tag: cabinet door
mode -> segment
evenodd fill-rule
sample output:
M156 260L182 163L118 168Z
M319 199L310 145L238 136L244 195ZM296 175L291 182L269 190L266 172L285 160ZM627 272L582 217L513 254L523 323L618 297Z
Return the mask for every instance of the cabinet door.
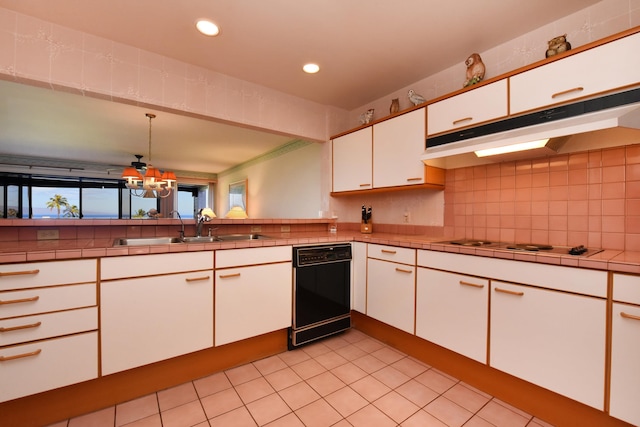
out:
M352 242L352 273L351 287L352 293L351 302L353 310L366 314L366 300L367 278L367 244L359 242Z
M510 113L515 114L540 108L545 106L562 103L575 99L589 96L636 84L640 81L640 75L637 71L640 67L640 56L630 53L640 51L640 33L629 36L536 68L514 76L510 78Z
M198 272L110 281L101 283L101 300L102 374L109 374L181 355L213 346L213 282L212 271Z
M415 308L415 267L369 258L368 263L367 304L367 315L409 333L414 334Z
M215 346L237 341L285 328L290 327L292 318L292 266L291 262L284 263L216 270L215 301Z
M371 126L337 138L332 141L333 156L333 192L371 189L373 187L372 182L372 128Z
M422 108L373 125L373 186L377 188L421 184L425 182L425 173L424 164L420 159L420 155L425 151L425 108Z
M508 115L508 99L507 78L494 83L473 89L450 98L431 104L427 106L427 132L429 136L440 133L444 133L498 119Z
M488 294L489 284L488 280L418 267L416 297L416 335L451 350L486 364L488 322Z
M635 425L640 425L640 406L638 400L640 393L640 307L636 306L614 303L612 315L612 339L611 374L610 415Z
M606 300L495 281L491 286L490 366L603 411L604 393L606 330Z

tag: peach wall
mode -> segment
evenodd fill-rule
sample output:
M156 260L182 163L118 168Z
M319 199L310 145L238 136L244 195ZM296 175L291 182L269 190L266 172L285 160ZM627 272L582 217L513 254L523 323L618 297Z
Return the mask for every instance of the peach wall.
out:
M445 205L445 236L450 237L525 242L573 246L583 244L589 247L635 251L640 251L640 143L624 147L605 149L532 160L517 161L448 170L446 176Z
M106 39L94 36L0 8L0 79L16 81L91 96L139 104L147 104L181 112L197 114L240 125L317 141L326 141L330 134L345 128L346 111L312 102L229 76Z

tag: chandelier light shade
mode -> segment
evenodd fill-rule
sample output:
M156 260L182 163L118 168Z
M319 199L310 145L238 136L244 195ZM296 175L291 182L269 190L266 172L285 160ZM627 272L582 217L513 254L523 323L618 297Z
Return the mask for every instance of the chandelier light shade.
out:
M126 186L134 196L146 198L164 198L168 197L176 186L177 181L175 173L170 171L166 171L162 172L151 165L151 124L152 120L157 115L150 113L145 114L149 121L149 146L148 150L149 164L148 166L144 163L140 161L143 156L139 155L134 155L139 159L135 162L132 162L131 166L124 169L121 177L126 181Z

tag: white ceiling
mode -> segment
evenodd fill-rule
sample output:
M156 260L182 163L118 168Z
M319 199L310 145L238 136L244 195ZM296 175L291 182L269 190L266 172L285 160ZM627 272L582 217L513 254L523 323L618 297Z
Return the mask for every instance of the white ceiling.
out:
M593 0L483 0L479 1L459 0L187 0L0 0L0 7L183 61L326 105L352 110L463 61L472 52L481 52L597 2ZM114 164L123 164L122 152L130 154L135 140L136 151L146 155L147 123L143 111L125 111L134 107L93 100L80 107L73 99L70 106L58 107L58 92L52 100L59 110L76 108L81 115L67 115L52 111L46 119L42 118L46 100L33 98L20 109L14 107L21 95L13 91L11 122L0 116L2 151L6 153L4 130L11 136L9 143L24 147L24 151L42 154L42 144L47 144L47 153L80 156L84 150L95 160L112 156ZM159 113L154 122L154 143L158 139L158 167L216 173L226 169L230 163L237 164L287 141L285 137L260 137L261 143L246 137L247 130L239 130L241 139L234 144L234 132L202 119L194 126L192 119ZM213 39L203 36L194 29L195 19L209 17L221 27L221 34ZM180 145L180 154L165 159L160 140L166 136ZM310 61L319 63L321 71L309 76L301 71L302 64ZM3 89L0 93L0 108L7 108ZM55 136L76 137L77 143L65 141ZM224 138L206 132L224 132ZM34 114L38 101L41 108ZM93 106L99 111L92 115Z

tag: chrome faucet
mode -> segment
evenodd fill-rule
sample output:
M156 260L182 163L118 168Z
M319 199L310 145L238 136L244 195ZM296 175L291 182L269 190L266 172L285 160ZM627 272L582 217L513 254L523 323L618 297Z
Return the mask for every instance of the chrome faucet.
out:
M181 217L181 216L177 210L174 210L170 212L169 215L171 215L174 213L176 213L179 219L181 224L180 237L182 239L184 239L185 235L185 230L183 221Z
M202 208L198 211L197 216L196 237L201 237L202 233L202 229L204 222L208 222L213 218L210 216L206 214L208 213L203 213L204 209L205 208Z

